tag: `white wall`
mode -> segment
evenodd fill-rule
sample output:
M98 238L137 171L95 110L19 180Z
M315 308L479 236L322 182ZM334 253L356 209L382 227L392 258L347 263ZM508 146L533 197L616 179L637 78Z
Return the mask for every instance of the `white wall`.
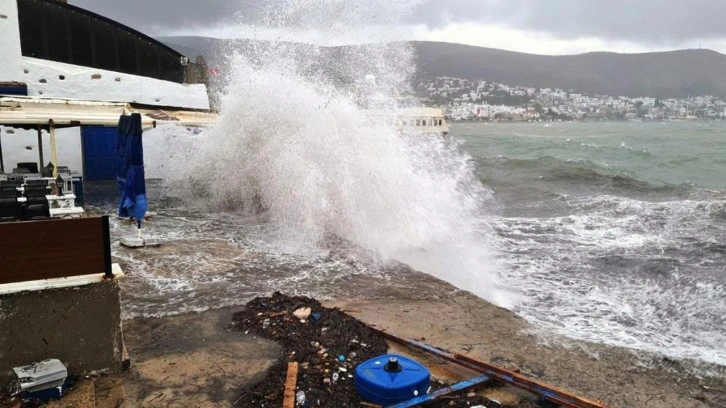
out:
M175 143L191 143L198 139L196 135L200 130L171 125L166 125L160 128L145 130L143 134L144 157L146 174L146 178L161 178L164 174L164 167L169 159L169 146ZM16 167L18 162L38 162L39 158L38 154L37 131L17 129L0 126L0 139L2 146L5 172L10 173ZM81 127L56 129L56 140L59 166L67 166L73 171L83 174L83 167L81 137ZM42 132L44 160L43 166L47 164L51 159L49 135L47 131ZM7 134L9 130L13 134Z
M56 62L21 56L17 6L16 0L0 0L0 16L0 81L14 81L26 83L29 96L36 96L126 102L197 109L209 109L209 102L205 84L181 84L173 82Z
M5 172L10 173L16 167L18 162L38 162L39 158L38 152L37 131L9 128L0 126L0 135L2 146ZM59 166L67 166L74 171L82 172L82 156L80 132L80 127L56 129L56 141ZM43 166L47 165L51 160L49 132L43 131L42 135L44 160ZM8 134L9 130L14 134Z
M20 63L21 74L13 79L28 84L28 96L37 96L139 103L143 104L198 109L209 109L209 102L205 84L181 84L173 82L103 70L26 57L22 57Z
M12 81L20 70L19 66L21 54L21 50L19 32L17 5L16 0L0 0L0 55L3 60L0 64L0 82L5 81Z

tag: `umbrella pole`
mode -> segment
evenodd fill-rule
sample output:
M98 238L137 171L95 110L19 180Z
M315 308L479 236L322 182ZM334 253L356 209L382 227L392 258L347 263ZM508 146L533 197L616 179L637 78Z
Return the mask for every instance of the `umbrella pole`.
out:
M58 171L57 150L56 141L55 128L54 124L52 120L49 121L50 145L51 155L51 159L53 166L53 172L52 176L55 180L58 176Z

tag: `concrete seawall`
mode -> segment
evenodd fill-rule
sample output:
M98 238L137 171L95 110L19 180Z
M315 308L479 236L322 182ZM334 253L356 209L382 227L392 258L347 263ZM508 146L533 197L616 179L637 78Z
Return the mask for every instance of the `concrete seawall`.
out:
M93 371L106 370L116 371L121 368L123 342L120 323L120 302L118 280L110 280L66 288L29 291L0 295L0 387L8 384L14 378L12 367L29 364L49 358L57 358L67 366L69 374L79 375Z

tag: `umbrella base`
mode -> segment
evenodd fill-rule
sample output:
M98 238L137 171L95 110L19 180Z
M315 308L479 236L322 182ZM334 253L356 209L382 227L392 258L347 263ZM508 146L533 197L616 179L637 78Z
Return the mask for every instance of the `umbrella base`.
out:
M116 215L116 218L120 220L129 221L129 222L136 221L136 219L132 217L129 217ZM148 220L154 217L157 213L151 211L147 211L144 216L144 220Z
M162 244L156 239L152 238L141 239L143 238L132 237L134 238L125 238L120 241L121 245L128 248L156 247L158 247Z
M154 238L145 238L144 241L145 246L148 247L157 247L161 246L161 244L158 239Z

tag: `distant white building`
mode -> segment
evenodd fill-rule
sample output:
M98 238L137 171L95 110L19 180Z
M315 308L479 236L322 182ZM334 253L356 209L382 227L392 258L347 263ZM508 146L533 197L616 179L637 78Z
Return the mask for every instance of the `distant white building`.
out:
M638 100L642 102L642 106L646 108L652 108L655 106L656 98L646 97L645 98L641 98Z

